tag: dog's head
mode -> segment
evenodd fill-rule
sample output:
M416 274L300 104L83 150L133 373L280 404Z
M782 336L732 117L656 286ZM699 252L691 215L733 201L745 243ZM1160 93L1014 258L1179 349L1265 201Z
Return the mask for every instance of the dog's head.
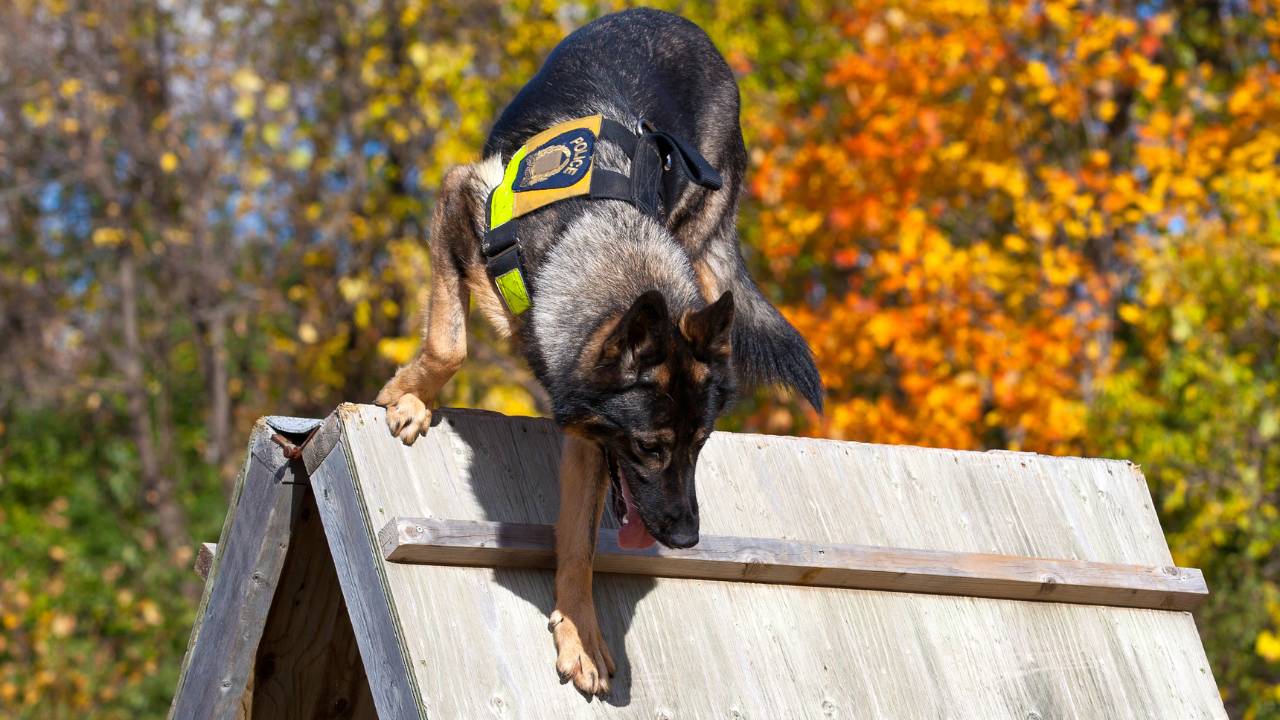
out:
M645 547L651 536L669 547L685 548L697 544L699 532L698 505L694 479L697 458L717 419L734 393L730 335L734 312L733 294L726 292L713 304L672 317L662 293L651 291L641 294L628 310L603 323L583 350L580 365L584 381L576 416L561 419L569 430L599 442L606 451L614 480L615 510L623 527L618 540L626 547Z

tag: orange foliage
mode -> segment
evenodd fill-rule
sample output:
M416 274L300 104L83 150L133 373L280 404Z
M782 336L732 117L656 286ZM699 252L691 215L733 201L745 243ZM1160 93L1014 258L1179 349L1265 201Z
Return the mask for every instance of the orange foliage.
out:
M993 7L949 2L871 2L836 16L844 44L822 79L824 102L807 111L789 107L778 115L790 118L764 132L768 149L759 154L752 190L762 204L758 245L772 271L788 275L811 290L793 299L789 312L812 342L831 393L831 410L816 430L830 436L967 448L995 446L1066 452L1077 448L1084 429L1085 396L1113 356L1110 338L1119 259L1116 236L1132 228L1136 184L1130 170L1111 160L1120 136L1112 120L1132 102L1132 92L1158 94L1164 73L1146 58L1160 46L1161 17L1146 23L1100 11L1065 13L1060 4L1015 3Z

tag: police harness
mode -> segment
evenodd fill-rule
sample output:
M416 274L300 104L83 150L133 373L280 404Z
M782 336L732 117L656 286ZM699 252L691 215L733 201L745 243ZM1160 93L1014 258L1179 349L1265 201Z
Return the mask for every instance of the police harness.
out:
M531 138L514 154L506 166L502 181L490 194L487 205L487 225L482 244L487 270L508 310L517 317L529 309L531 300L514 219L563 199L578 197L627 201L659 221L665 221L683 178L713 190L722 187L721 176L692 146L642 120L635 132L618 122L598 114L561 123ZM631 159L630 175L595 165L595 148L600 140L612 142Z

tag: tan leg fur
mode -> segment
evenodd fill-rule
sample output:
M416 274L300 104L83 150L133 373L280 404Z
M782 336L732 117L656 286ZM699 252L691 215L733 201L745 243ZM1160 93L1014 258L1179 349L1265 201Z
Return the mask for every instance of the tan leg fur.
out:
M467 311L469 300L468 288L452 259L450 248L451 233L474 232L467 227L471 220L466 201L471 168L457 167L446 173L432 220L429 242L433 278L428 309L424 316L423 339L417 356L399 370L377 395L375 403L387 408L387 422L391 432L408 446L428 430L432 416L428 405L433 404L440 390L459 368L466 356Z
M610 691L609 678L615 671L615 663L600 632L592 594L592 566L598 529L608 484L608 477L602 452L597 443L566 434L560 469L561 492L560 513L556 526L556 544L557 566L555 581L556 606L549 623L557 650L556 670L583 693L604 695Z

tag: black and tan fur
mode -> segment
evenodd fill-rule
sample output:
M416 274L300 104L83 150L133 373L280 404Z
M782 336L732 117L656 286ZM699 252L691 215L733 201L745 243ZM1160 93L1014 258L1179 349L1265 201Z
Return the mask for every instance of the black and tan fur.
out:
M434 277L419 356L398 371L378 395L392 432L408 445L428 430L431 403L465 358L467 309L472 297L489 323L513 338L551 398L556 420L567 431L561 466L561 512L557 527L556 608L551 618L560 672L586 693L607 693L614 664L598 628L591 592L591 566L596 531L609 484L611 462L627 480L646 530L664 544L684 548L698 541L698 516L694 472L697 456L716 419L738 387L778 383L793 387L820 411L823 391L807 344L764 297L745 270L734 223L747 160L738 120L738 90L730 70L702 29L676 16L651 10L634 10L603 17L567 37L501 115L486 144L484 161L450 170L441 186L428 240ZM504 164L528 138L562 121L597 113L633 127L642 118L694 145L724 177L724 187L713 191L685 181L672 199L665 225L624 201L567 199L515 219L533 307L519 319L507 313L487 276L480 250L486 199L501 178ZM600 143L596 163L627 173L628 158L609 143Z

